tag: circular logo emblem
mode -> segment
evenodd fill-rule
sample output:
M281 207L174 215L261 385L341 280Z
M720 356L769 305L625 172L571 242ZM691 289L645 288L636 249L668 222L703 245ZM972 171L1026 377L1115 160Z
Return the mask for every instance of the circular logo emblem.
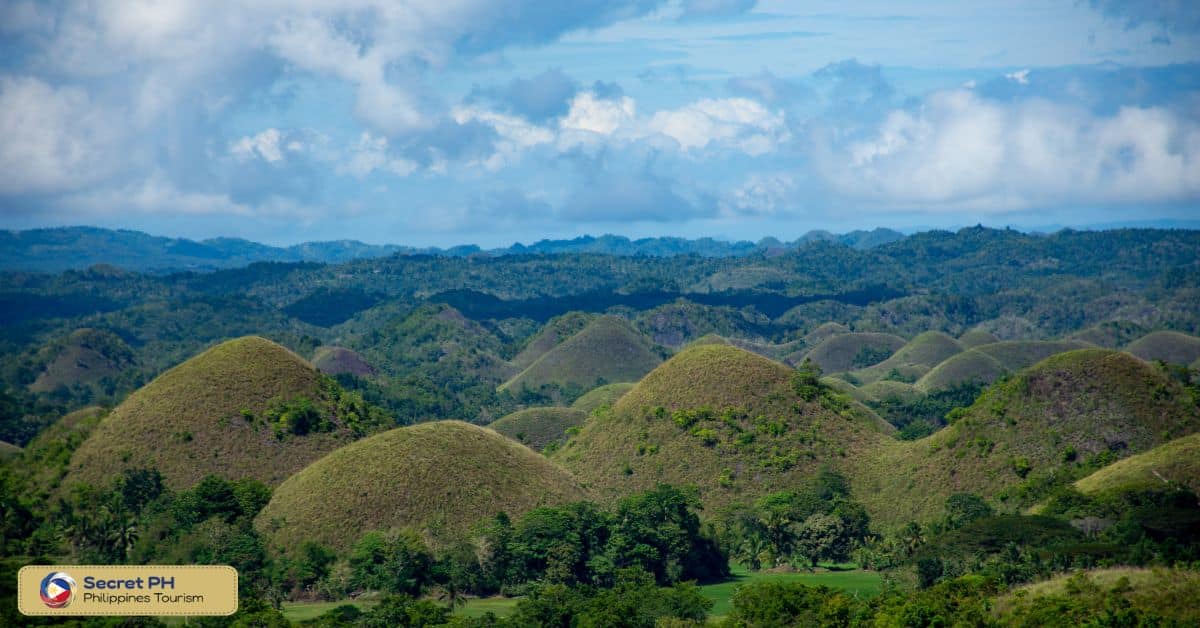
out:
M54 572L49 574L41 581L40 590L40 597L47 607L57 609L67 607L72 600L76 586L75 580L65 572Z

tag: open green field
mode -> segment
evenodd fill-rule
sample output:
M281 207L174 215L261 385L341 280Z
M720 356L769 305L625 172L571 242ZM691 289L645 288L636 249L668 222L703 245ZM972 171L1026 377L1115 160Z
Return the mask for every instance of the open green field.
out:
M339 606L349 604L357 607L365 611L377 604L377 600L343 600L332 602L284 602L282 610L283 615L291 622L299 622L314 619Z
M878 572L855 569L787 573L771 572L751 572L738 565L732 565L732 579L724 582L701 586L704 596L715 602L710 612L710 618L723 617L732 610L732 598L737 588L747 584L766 581L775 582L800 583L812 586L825 586L838 589L843 589L856 596L874 596L882 590L882 578Z

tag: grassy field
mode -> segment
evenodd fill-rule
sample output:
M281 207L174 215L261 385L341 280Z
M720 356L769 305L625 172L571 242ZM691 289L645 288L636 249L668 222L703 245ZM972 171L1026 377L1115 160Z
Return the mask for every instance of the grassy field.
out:
M283 604L282 613L290 622L299 622L314 619L337 607L349 604L365 611L378 604L375 600L343 600L331 602L292 602Z
M780 573L762 572L749 572L742 567L735 565L732 570L733 576L729 581L702 586L701 590L705 597L713 601L714 605L710 612L710 618L724 617L732 610L732 597L738 587L757 582L783 582L843 589L857 596L873 596L879 593L883 587L881 576L876 572L853 569L825 570L814 572Z

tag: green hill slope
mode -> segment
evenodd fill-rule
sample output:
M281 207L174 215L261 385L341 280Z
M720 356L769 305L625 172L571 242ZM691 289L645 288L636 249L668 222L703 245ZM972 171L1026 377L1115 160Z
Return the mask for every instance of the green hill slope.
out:
M441 421L390 430L343 447L309 465L279 486L256 520L256 527L266 534L271 546L289 553L305 541L315 541L341 552L347 550L364 531L411 528L421 532L437 545L454 541L483 519L504 511L514 518L537 506L566 503L587 497L568 473L544 457L492 430L456 421Z
M859 459L855 479L862 490L857 493L879 521L898 525L907 520L927 520L939 514L946 497L954 492L974 492L988 498L1007 499L1014 508L1037 497L1036 490L1056 474L1100 455L1123 457L1147 450L1174 438L1200 430L1200 413L1184 389L1152 366L1125 353L1090 348L1055 355L987 390L958 422L922 440L906 443L889 443L874 456Z
M312 361L313 365L321 372L328 375L349 374L361 377L368 377L375 374L375 369L359 354L352 350L341 347L331 346L326 346L317 348Z
M849 400L830 410L817 401L803 402L791 388L792 368L736 347L717 345L688 347L646 376L607 413L593 415L578 434L552 455L602 499L609 500L662 483L697 486L706 506L719 506L799 484L825 464L839 465L890 440L891 427Z
M122 339L111 332L89 328L77 329L66 337L51 343L40 352L39 359L44 365L43 370L29 386L29 390L36 392L52 391L62 386L70 386L95 382L107 377L117 376L122 370L135 365L136 361L133 351Z
M584 424L589 414L578 409L557 407L524 409L505 416L487 426L497 432L519 442L536 451L541 451L551 444L560 444L566 440L567 429Z
M519 370L527 368L543 355L568 338L574 335L586 327L596 316L582 312L570 312L549 320L543 327L510 362Z
M1084 493L1122 492L1136 490L1150 490L1163 487L1171 483L1184 485L1194 492L1200 493L1200 434L1192 434L1171 441L1147 451L1116 462L1076 482L1075 487Z
M19 456L23 451L21 447L4 441L0 441L0 460L5 460Z
M1125 350L1141 359L1149 361L1158 360L1173 364L1189 365L1200 358L1200 338L1177 332L1169 331L1159 331L1148 334L1129 344Z
M988 384L1011 372L1031 365L1049 356L1068 351L1087 348L1089 344L1076 340L1060 341L1005 341L978 346L956 355L937 365L916 382L917 388L927 393L948 389L967 382Z
M864 384L880 380L894 372L899 373L910 381L914 381L935 366L964 350L963 346L955 339L941 332L931 331L918 335L885 360L871 367L855 371L851 374Z
M599 383L636 381L661 362L648 340L637 332L625 320L611 316L604 316L592 321L582 330L545 353L523 371L502 385L499 389L520 390L523 386L535 391L546 385L575 386L590 390Z
M895 335L879 333L849 333L832 336L822 341L801 356L794 354L788 360L796 364L808 358L821 367L824 373L833 373L847 371L876 364L888 358L907 343L904 339Z
M589 414L602 406L612 406L636 385L632 383L615 383L598 387L586 393L574 402L571 407Z
M67 481L103 481L124 468L157 467L171 488L185 488L213 473L231 479L252 477L274 486L311 461L354 438L346 423L352 419L349 413L340 417L335 415L340 389L292 352L268 340L255 336L224 342L166 372L136 392L105 417L73 456ZM271 409L283 411L282 404L300 404L309 400L311 411L293 409L272 419ZM276 425L291 420L286 434L277 437ZM306 434L300 434L306 419L313 423ZM328 432L321 429L323 421L329 421Z
M965 349L973 348L981 345L994 343L1000 341L996 336L986 331L978 329L973 329L966 332L958 338L959 342Z

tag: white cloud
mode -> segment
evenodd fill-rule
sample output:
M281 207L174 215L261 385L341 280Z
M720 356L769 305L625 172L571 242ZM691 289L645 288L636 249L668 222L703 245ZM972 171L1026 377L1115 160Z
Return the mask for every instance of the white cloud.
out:
M729 145L754 157L771 151L777 143L787 139L787 130L782 113L772 113L755 101L742 98L704 99L675 110L658 111L648 122L647 130L673 138L684 151L704 148L711 144Z
M560 123L560 128L566 131L583 131L600 135L611 135L622 129L628 129L633 126L636 114L636 107L633 99L624 96L616 100L601 99L588 90L576 95L572 101L568 113Z
M780 214L796 209L798 182L794 174L783 172L757 173L748 176L744 183L732 191L721 203L722 213L731 216L754 215L773 215Z
M818 146L822 172L838 190L847 196L893 206L951 210L963 208L1005 210L1062 204L1111 203L1155 203L1193 200L1200 196L1200 126L1196 121L1162 108L1122 108L1112 116L1097 116L1076 108L1040 101L1000 103L984 99L967 90L935 93L916 111L897 110L890 113L870 138L840 147Z
M231 152L240 159L250 159L256 156L270 163L279 162L284 158L280 144L282 135L278 129L269 128L255 135L243 137L231 146Z
M1021 85L1028 85L1029 83L1028 77L1030 73L1030 69L1024 69L1014 72L1005 74L1006 78L1015 82Z
M120 137L120 126L110 112L92 101L84 90L71 87L55 87L35 78L24 77L0 78L0 144L0 194L34 194L81 188L113 173L117 162L114 152Z
M418 169L418 164L410 160L390 156L388 149L388 141L385 137L372 135L365 131L361 136L357 145L351 148L348 159L337 167L336 171L340 174L347 174L361 179L376 171L384 171L403 177L410 175Z

